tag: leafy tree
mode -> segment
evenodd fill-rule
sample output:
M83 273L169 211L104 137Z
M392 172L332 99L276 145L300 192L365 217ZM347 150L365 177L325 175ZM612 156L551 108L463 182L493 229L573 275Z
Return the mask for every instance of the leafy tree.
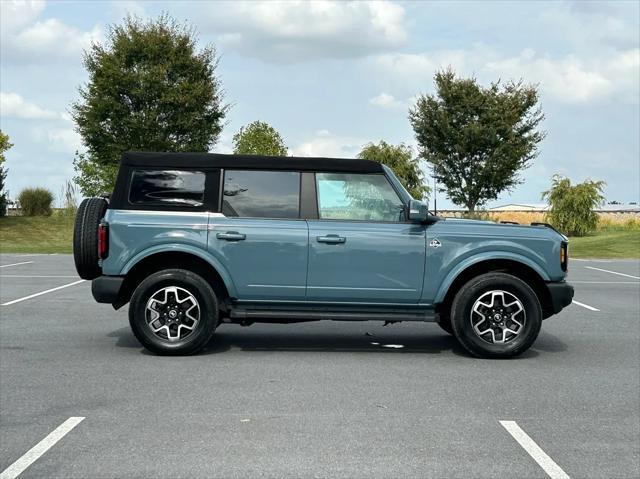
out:
M84 65L89 75L89 82L79 89L81 99L72 105L72 115L87 151L83 154L77 154L74 163L77 175L75 179L84 194L95 194L112 190L121 154L127 150L174 151L207 151L217 142L228 106L222 104L222 89L216 71L218 60L214 47L210 44L199 50L196 46L197 36L193 29L164 15L145 23L135 17L127 17L122 25L111 25L106 45L95 44L84 54Z
M13 145L9 140L9 136L4 133L0 129L0 217L6 216L7 202L7 198L5 188L5 180L7 175L7 171L4 166L5 159L5 152L10 149Z
M422 171L420 167L420 158L413 158L413 153L410 147L403 144L393 145L387 143L381 140L378 144L370 143L365 145L358 155L359 158L372 160L383 164L391 168L407 190L415 199L422 199L430 194L430 188L425 184Z
M437 72L435 76L436 93L432 95L421 95L409 112L409 117L419 145L421 156L431 164L436 180L446 188L447 195L454 203L464 206L473 212L476 208L497 197L502 191L509 190L521 182L519 172L528 167L538 153L538 144L544 139L545 133L536 129L545 117L539 107L537 87L533 85L523 85L522 81L502 85L498 82L493 83L487 88L479 86L475 78L464 79L456 77L452 70Z
M233 136L234 154L257 155L288 156L288 151L281 136L276 129L264 122L259 121L255 121L245 126L241 127L239 131Z
M548 200L550 207L547 217L548 221L561 231L570 236L583 236L596 229L598 222L598 215L593 211L604 202L603 189L606 182L588 180L572 186L570 179L557 175L553 175L551 188L542 194L542 199Z

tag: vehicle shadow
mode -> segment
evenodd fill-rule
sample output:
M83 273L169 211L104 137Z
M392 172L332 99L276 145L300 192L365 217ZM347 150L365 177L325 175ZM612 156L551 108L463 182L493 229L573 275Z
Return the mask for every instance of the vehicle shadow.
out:
M448 351L461 355L467 355L453 337L445 334L435 333L434 335L396 334L392 336L382 335L355 333L348 335L342 334L298 332L297 331L255 334L242 331L227 331L221 330L215 334L211 341L201 354L215 354L233 349L245 351L294 352L374 353L395 354L419 353L430 354L438 354Z
M561 340L555 335L547 332L543 329L540 333L535 343L533 344L532 349L538 351L546 353L554 353L563 352L567 351L568 347L566 343Z
M259 331L251 331L247 328L229 329L222 327L217 330L208 345L198 354L202 355L222 353L234 349L245 351L298 352L356 352L398 354L415 353L438 354L447 351L463 356L469 356L452 336L436 331L431 334L374 334L355 332L348 334L343 332L329 333L291 330L284 332L264 328ZM129 328L125 327L110 332L107 336L116 339L115 347L140 349L144 353L148 353L141 346Z
M286 331L263 328L257 331L252 331L247 328L234 329L221 327L216 332L209 344L198 355L218 354L233 350L264 352L317 352L404 354L410 353L435 354L450 352L457 356L472 357L459 344L454 337L436 330L417 333L381 333L339 332L331 333L290 329ZM524 359L536 357L541 354L562 352L567 350L567 345L555 335L542 331L533 347L515 359ZM143 349L129 328L125 327L111 332L107 336L116 339L115 347L139 349L143 354L152 354Z

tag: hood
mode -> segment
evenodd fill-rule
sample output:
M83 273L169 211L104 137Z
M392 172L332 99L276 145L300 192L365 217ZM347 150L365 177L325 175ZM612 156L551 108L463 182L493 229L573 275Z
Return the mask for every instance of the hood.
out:
M525 235L531 237L559 237L564 241L568 241L568 238L557 230L551 225L547 223L534 222L530 224L506 223L497 223L492 221L484 220L465 219L457 218L442 218L441 221L443 221L448 225L453 227L458 226L463 229L473 228L474 229L484 230L490 228L493 234L499 234L509 236L520 236Z

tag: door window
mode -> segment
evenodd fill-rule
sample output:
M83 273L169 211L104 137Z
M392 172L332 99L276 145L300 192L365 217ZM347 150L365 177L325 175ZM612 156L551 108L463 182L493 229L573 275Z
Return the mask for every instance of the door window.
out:
M404 207L398 196L384 175L354 174L317 173L316 177L319 215L319 219L395 222L404 221Z
M299 218L300 181L300 173L284 171L264 171L226 170L224 177L224 187L222 211L226 216L274 218Z

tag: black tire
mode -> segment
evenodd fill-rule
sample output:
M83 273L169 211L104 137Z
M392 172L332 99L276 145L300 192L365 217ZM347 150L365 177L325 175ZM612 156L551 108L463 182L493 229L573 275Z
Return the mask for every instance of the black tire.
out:
M218 302L215 294L210 284L198 275L190 271L179 269L168 269L154 273L141 282L135 290L130 302L129 313L130 325L135 336L145 348L154 353L161 355L188 355L196 353L206 346L213 334L218 324ZM147 304L152 296L167 287L178 287L190 294L196 299L199 310L199 320L193 329L183 339L179 329L177 335L181 338L171 342L166 338L159 337L148 323Z
M75 220L73 240L74 261L77 272L82 279L89 280L95 279L103 273L99 264L98 249L98 226L105 214L107 207L106 199L94 197L95 198L88 198L82 201L77 211Z
M440 319L437 323L440 328L444 331L451 335L454 335L454 333L450 314L447 314L443 313L440 315Z
M453 330L456 337L463 347L474 356L486 358L508 358L516 356L527 350L535 341L539 333L542 322L542 309L538 298L534 291L522 280L514 276L503 273L489 273L474 278L464 285L456 295L453 302L451 312ZM520 328L514 323L504 319L504 324L517 330L517 335L513 336L509 333L501 332L496 335L490 332L484 335L485 339L475 332L472 322L472 311L475 303L490 292L498 292L498 298L494 304L500 304L500 292L507 292L508 302L513 300L512 296L520 302L524 315L524 322ZM489 319L496 317L488 315L489 307L486 311L487 323L476 323L481 332L486 329ZM508 314L520 307L518 306L498 310ZM520 323L523 319L522 312L514 316ZM508 339L502 343L492 342L496 337L500 339ZM480 316L475 316L477 321ZM501 312L500 317L505 316Z

